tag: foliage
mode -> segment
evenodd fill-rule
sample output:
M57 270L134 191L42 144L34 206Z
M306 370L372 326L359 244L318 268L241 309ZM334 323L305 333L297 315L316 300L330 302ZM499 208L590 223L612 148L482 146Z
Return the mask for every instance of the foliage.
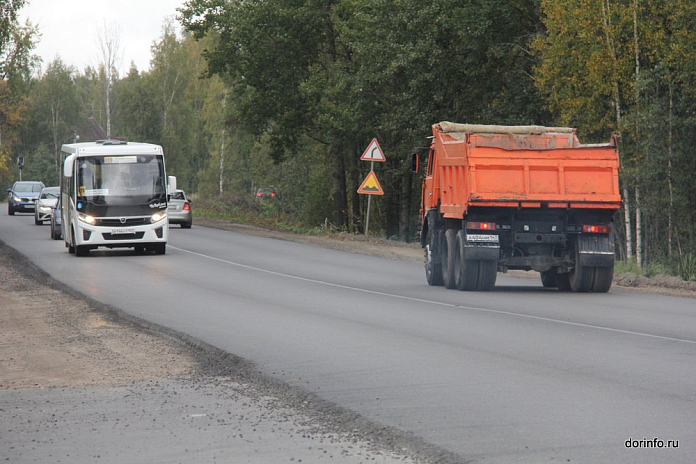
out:
M368 197L355 193L370 167L357 159L373 137L377 137L388 160L375 168L386 195L372 198L371 233L410 241L416 234L421 179L409 171L410 154L424 149L431 124L444 120L473 123L566 125L577 127L583 142L605 142L612 131L622 132L622 184L640 191L647 273L684 270L696 249L696 158L691 154L696 138L696 3L687 1L631 0L487 0L423 2L418 0L188 0L180 10L181 32L173 22L163 24L161 36L152 44L149 70L131 69L112 83L112 134L164 146L169 174L178 176L180 187L195 195L196 210L268 226L298 230L362 230ZM31 24L17 25L15 13L24 0L4 2L0 22L0 167L3 184L16 178L15 156L22 152L27 163L24 174L53 182L60 145L79 135L82 142L97 139L97 126L107 126L103 66L78 71L57 59L40 72L31 51L39 35ZM276 202L257 201L253 195L257 187L273 186L280 192ZM622 241L626 230L616 227Z
M684 255L680 256L679 265L679 274L682 279L687 280L696 280L696 254L692 253L689 253Z
M20 133L21 127L26 117L27 106L26 91L29 77L38 64L38 59L31 54L37 34L36 28L29 23L22 27L17 21L17 13L25 5L25 0L4 0L0 9L0 183L4 187L13 181L16 170L16 160L21 140Z

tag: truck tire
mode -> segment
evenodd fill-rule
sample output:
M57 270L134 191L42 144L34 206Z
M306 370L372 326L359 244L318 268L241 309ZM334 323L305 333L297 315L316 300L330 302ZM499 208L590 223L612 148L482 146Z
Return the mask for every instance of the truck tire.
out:
M613 280L614 266L609 266L607 267L594 267L594 279L592 287L592 292L599 292L604 293L608 292L611 287Z
M482 291L489 291L494 288L497 277L497 261L493 260L481 260L479 263L479 269L477 285L477 290Z
M457 288L457 284L456 280L455 271L460 262L456 236L457 232L455 229L446 229L445 236L443 242L443 247L441 257L442 270L444 286L449 289Z
M466 260L465 257L466 251L464 233L463 231L459 231L457 235L457 239L459 247L460 257L459 276L457 280L457 288L461 291L471 291L476 290L478 281L480 261L474 260Z
M440 264L439 248L437 245L437 232L432 225L427 229L425 252L425 265L426 279L429 285L434 286L442 286L443 284L442 272Z
M541 281L544 288L553 288L557 287L556 276L558 275L554 267L551 270L545 271L540 272Z
M567 292L571 291L571 288L569 280L569 275L570 274L567 273L563 274L558 274L556 277L556 286L558 290L563 292Z
M455 268L455 281L457 289L461 291L465 290L464 259L464 232L461 230L459 230L456 235L457 257L457 265Z
M576 265L569 275L569 281L571 288L574 292L590 292L592 289L594 278L594 267Z

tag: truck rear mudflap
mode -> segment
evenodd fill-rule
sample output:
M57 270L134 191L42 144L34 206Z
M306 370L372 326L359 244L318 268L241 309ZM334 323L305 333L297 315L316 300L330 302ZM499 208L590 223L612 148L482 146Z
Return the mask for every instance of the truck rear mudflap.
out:
M582 266L605 267L613 266L615 259L615 243L612 235L578 235L578 255L576 258L576 265Z

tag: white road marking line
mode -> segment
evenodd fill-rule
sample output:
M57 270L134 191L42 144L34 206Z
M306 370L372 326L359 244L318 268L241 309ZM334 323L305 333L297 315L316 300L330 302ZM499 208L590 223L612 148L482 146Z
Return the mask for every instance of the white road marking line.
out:
M268 270L231 261L168 245L170 248L204 258L243 268L269 274L312 283L360 292L423 303L442 306L466 309L480 312L498 314L561 324L599 330L663 340L677 342L692 344L696 344L696 340L692 340L669 337L633 331L600 326L595 325L561 320L539 316L522 314L506 311L475 307L451 303L440 302L394 294L378 291L354 287L313 279Z

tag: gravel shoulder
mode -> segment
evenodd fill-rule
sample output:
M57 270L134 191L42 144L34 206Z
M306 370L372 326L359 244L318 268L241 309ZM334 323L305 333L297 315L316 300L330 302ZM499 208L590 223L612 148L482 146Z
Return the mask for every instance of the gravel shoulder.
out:
M420 462L457 462L457 458L410 435L368 421L323 400L260 374L246 361L178 333L171 332L85 298L64 287L0 242L0 423L0 454L7 462L84 463L163 462L243 462L263 464L271 462L411 463Z

